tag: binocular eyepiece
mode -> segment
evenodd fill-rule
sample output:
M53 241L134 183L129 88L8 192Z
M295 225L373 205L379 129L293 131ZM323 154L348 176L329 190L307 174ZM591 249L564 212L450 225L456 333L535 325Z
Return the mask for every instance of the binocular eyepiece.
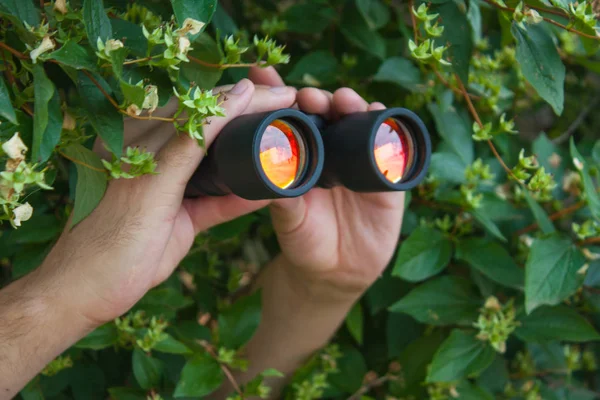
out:
M349 115L330 125L319 117L293 109L286 109L237 117L226 125L215 140L208 153L188 183L185 197L218 196L233 193L243 198L254 200L301 196L315 186L328 188L340 185L357 192L376 192L409 190L419 184L425 176L430 162L431 144L428 132L422 120L415 113L403 108L393 108L385 110L356 113Z

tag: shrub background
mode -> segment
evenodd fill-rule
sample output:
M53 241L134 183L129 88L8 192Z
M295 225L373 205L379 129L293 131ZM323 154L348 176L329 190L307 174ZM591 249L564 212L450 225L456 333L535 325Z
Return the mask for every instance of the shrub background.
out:
M0 232L0 284L6 284L40 265L74 209L77 220L90 212L102 195L109 175L118 176L123 164L118 158L108 170L87 150L97 132L82 94L89 95L116 133L108 148L118 149L122 117L95 86L76 82L84 71L103 78L123 111L133 103L141 107L146 95L134 86L139 78L156 85L161 104L170 97L174 85L181 89L193 82L204 89L241 79L248 70L238 64L255 64L260 49L252 43L254 34L274 38L292 58L278 69L289 84L335 89L346 85L356 89L366 100L414 109L429 126L435 146L428 180L409 194L399 249L389 268L348 315L331 346L307 362L286 391L287 398L418 399L594 399L600 397L597 362L600 295L600 201L598 187L600 169L598 47L596 1L435 0L429 3L375 0L283 1L149 0L130 2L101 0L69 1L66 14L47 2L0 0L3 80L0 86L0 141L6 142L17 130L29 148L27 162L46 175L29 182L19 203L30 202L34 216L17 230L6 221ZM260 321L260 296L246 294L259 268L278 252L267 211L260 211L202 233L179 269L164 285L150 291L129 314L96 330L48 366L21 394L22 399L142 399L199 398L212 392L226 379L223 370L244 367L242 348ZM114 67L146 56L147 43L139 24L152 30L176 14L174 30L188 17L212 24L192 41L194 62L179 61L180 73L169 71L167 62L149 69L150 60L118 68ZM118 57L97 58L94 28L126 43ZM56 46L32 64L29 51L40 46L44 34L42 20L71 34L55 36ZM233 399L264 391L263 377L278 374L269 369ZM1 219L14 221L16 205L0 195ZM88 8L107 15L111 28L91 22ZM73 58L59 50L68 41L85 51ZM45 120L27 115L30 110L46 109ZM75 127L61 126L66 111L74 119ZM81 189L93 194L86 204L77 195ZM53 191L30 186L37 181L53 186ZM4 175L0 185L14 185L13 176ZM192 390L182 382L199 382ZM49 96L38 95L50 86ZM287 60L274 57L272 65Z

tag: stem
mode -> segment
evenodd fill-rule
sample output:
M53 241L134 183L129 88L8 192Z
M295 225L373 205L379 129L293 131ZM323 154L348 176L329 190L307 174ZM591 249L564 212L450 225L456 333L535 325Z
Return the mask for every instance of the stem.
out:
M158 58L162 56L160 53L159 55L151 56L143 58L130 60L125 62L122 64L123 66L127 65L131 65L144 62L150 61L154 59ZM103 68L110 67L111 67L111 64L107 63L100 66Z
M373 389L381 386L389 381L396 380L397 378L395 375L386 374L372 381L365 384L360 388L354 394L350 396L347 400L358 400L362 398L362 396L368 393Z
M600 244L600 237L592 237L594 238L589 238L581 241L579 242L578 243L579 246L583 246L593 244Z
M411 22L413 30L414 40L415 44L417 44L418 40L418 29L415 16L413 13L414 4L414 0L409 0L408 4L409 8L409 12L411 17Z
M259 63L232 64L215 64L204 61L189 55L188 54L188 59L193 62L203 66L216 69L239 68L245 68L259 66Z
M13 48L4 43L0 41L0 48L2 48L8 51L15 56L20 59L28 59L29 57Z
M101 169L97 168L79 160L73 158L67 155L63 152L59 150L58 153L63 157L75 163L86 167L95 171L106 173L108 172L104 169Z
M120 111L120 108L117 102L109 95L95 78L88 71L84 70L81 71L94 83L94 84L116 109Z
M574 212L584 207L586 203L583 201L579 201L581 202L576 203L549 216L550 221L554 221ZM537 223L534 223L530 225L518 231L517 231L516 235L519 236L535 230L539 227Z
M202 339L199 343L207 352L210 356L218 362L223 372L226 376L228 380L238 395L244 400L244 395L240 387L235 378L227 366L220 362L219 363L218 357L215 351L213 346L207 342Z

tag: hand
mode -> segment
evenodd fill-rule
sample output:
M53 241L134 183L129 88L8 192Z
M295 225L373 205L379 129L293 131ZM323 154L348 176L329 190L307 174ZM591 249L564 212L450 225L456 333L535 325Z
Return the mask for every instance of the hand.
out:
M342 186L327 190L316 188L299 198L277 200L270 205L273 222L282 251L282 256L288 261L281 264L293 278L292 281L308 283L310 290L317 288L326 295L348 294L352 297L357 297L378 278L391 259L399 237L404 209L404 192L370 193L355 193ZM350 88L339 89L333 94L313 88L299 90L297 98L298 108L308 113L319 114L333 120L355 112L385 109L381 103L369 104ZM280 86L283 82L274 69L265 70L253 69L249 77L257 84Z
M127 120L126 125L126 145L142 147L157 154L158 173L130 180L114 180L110 182L104 198L91 215L71 230L66 230L49 256L37 273L37 277L52 283L55 292L64 294L62 301L71 311L84 316L94 326L115 318L128 310L150 289L166 279L189 250L195 237L199 232L265 206L267 201L247 201L235 196L183 199L184 191L188 180L204 156L204 150L186 135L176 135L172 125L154 121L139 121ZM242 80L234 87L216 89L222 91L226 90L227 100L223 105L227 118L211 118L211 123L205 126L204 133L208 145L212 142L223 126L238 115L289 107L294 103L296 92L294 88L278 88L271 90L254 86L249 80ZM157 110L157 115L172 115L177 106L176 102L161 110Z

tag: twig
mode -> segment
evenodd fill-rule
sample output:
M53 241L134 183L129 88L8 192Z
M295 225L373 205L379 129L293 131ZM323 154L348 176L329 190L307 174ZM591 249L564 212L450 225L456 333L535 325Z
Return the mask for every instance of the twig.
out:
M101 169L90 165L82 161L73 158L67 155L63 152L59 150L58 153L63 157L75 163L86 167L95 171L106 173L108 172L104 169Z
M189 55L188 54L188 59L193 62L203 66L216 69L239 68L245 68L250 67L259 66L259 63L234 64L215 64L204 61Z
M586 203L583 201L579 201L581 202L576 203L549 216L550 221L554 221L574 212L585 206ZM534 223L516 232L516 235L519 236L535 230L539 227L538 223Z
M373 389L381 386L389 381L397 380L397 376L393 375L387 374L365 384L358 389L354 394L350 396L347 400L360 400L362 396L368 393Z
M130 60L123 63L122 65L131 65L148 61L150 61L157 58L163 56L161 54L157 55L143 58ZM106 63L100 66L103 68L109 67L113 66L109 63Z
M576 118L571 124L566 131L559 136L553 139L552 142L556 144L560 144L568 140L570 136L574 133L584 120L596 105L600 99L600 96L595 96L579 114Z
M28 57L24 54L9 46L5 43L0 41L0 48L2 48L8 51L15 56L20 59L27 59L30 57Z
M577 242L578 246L583 246L593 244L600 244L600 237L592 237L594 238L590 238Z
M549 375L561 375L565 374L565 375L570 373L570 371L561 369L548 369L550 370L537 371L531 374L511 374L510 377L512 379L523 379L533 377L543 377Z
M415 16L413 13L414 4L414 0L409 0L408 4L410 16L411 16L411 22L413 30L414 40L415 44L417 44L418 40L418 29Z
M432 69L435 74L442 83L445 86L450 89L455 93L461 95L462 95L462 92L457 88L452 86L443 76L434 65L433 67L432 65ZM476 100L481 98L481 97L470 93L468 93L469 97Z
M207 352L214 359L218 362L223 372L234 389L239 396L244 400L244 394L240 387L235 378L227 366L222 363L218 361L218 357L215 351L213 346L204 340L200 340L199 343Z
M117 102L107 93L99 82L94 78L92 74L85 70L81 70L94 84L116 109L120 110L120 108Z

